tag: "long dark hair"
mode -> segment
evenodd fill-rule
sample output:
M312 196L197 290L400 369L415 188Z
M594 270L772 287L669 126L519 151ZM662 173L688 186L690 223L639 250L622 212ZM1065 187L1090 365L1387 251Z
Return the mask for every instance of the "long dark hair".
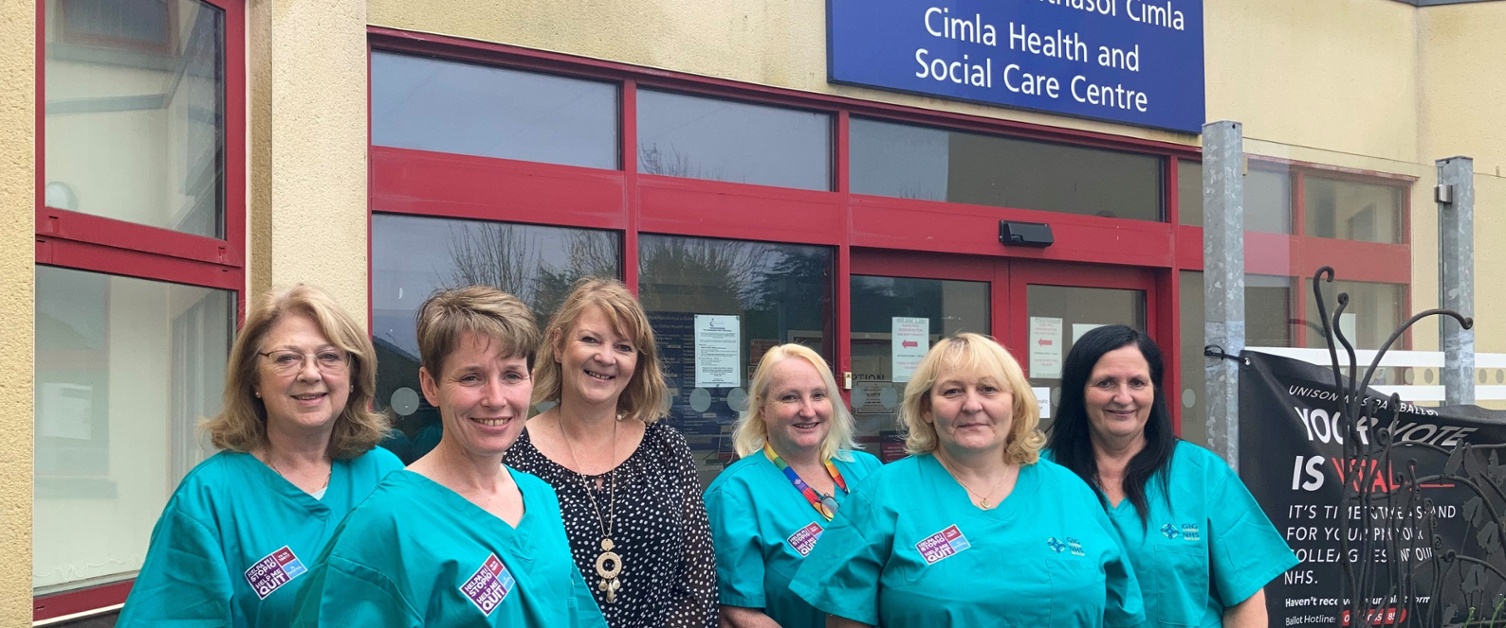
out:
M1174 433L1170 413L1165 401L1164 362L1160 349L1145 333L1125 325L1109 325L1091 330L1076 341L1064 363L1060 400L1050 432L1048 443L1056 462L1068 468L1094 488L1101 502L1108 503L1098 479L1098 471L1091 438L1091 428L1085 405L1085 390L1094 368L1105 353L1129 346L1136 346L1149 365L1154 394L1145 429L1145 447L1129 461L1123 479L1123 490L1144 522L1147 516L1146 484L1151 481L1167 482L1167 472L1178 440Z

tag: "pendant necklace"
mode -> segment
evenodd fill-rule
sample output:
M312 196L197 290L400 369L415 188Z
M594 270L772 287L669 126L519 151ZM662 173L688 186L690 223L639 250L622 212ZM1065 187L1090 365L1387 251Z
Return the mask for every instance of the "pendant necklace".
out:
M612 538L612 532L615 522L615 501L616 467L609 471L610 479L608 484L609 498L608 517L604 518L598 504L594 498L592 487L581 470L576 472L596 515L602 532L601 551L595 562L595 570L600 579L597 588L604 593L608 603L614 603L617 592L622 585L618 577L623 570L622 557L614 551L615 544ZM556 414L556 425L577 469L582 469L569 438L565 434L558 414ZM615 462L615 451L617 432L615 420L613 424L612 453L609 463Z
M953 477L956 482L963 487L968 494L973 498L978 499L978 505L981 510L989 510L998 506L998 504L992 504L989 499L1009 477L1009 468L1007 468L1000 478L990 490L981 497L975 492L943 461L937 456L937 461L942 463L942 465Z
M269 468L290 483L302 490L302 487L300 487L279 470L275 465L270 447L267 447L265 455L265 463ZM327 473L326 478L322 486L314 491L304 491L311 494L328 488L332 473L333 463Z

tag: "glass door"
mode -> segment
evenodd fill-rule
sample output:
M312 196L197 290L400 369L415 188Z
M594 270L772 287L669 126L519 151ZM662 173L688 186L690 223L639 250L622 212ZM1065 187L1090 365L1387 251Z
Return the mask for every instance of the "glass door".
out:
M1150 273L1144 270L1072 264L1050 264L1019 261L1012 264L1010 289L1015 297L1016 311L1011 313L1011 329L1015 331L1006 341L1024 370L1042 409L1042 429L1049 427L1051 414L1061 397L1061 371L1064 360L1076 340L1093 328L1110 324L1122 324L1155 334L1149 300L1155 288Z
M967 331L993 336L1003 344L1020 363L1042 408L1044 430L1060 394L1061 366L1075 339L1096 326L1120 323L1147 330L1157 338L1154 274L1135 268L998 258L853 250L849 343L850 406L857 422L859 443L886 462L905 456L897 419L905 385L912 370L933 343L950 334Z
M851 287L850 346L850 406L857 424L857 439L868 451L888 462L905 456L897 420L899 405L911 373L930 347L941 338L959 332L993 333L995 263L990 260L951 260L945 257L890 253L867 256L855 253Z

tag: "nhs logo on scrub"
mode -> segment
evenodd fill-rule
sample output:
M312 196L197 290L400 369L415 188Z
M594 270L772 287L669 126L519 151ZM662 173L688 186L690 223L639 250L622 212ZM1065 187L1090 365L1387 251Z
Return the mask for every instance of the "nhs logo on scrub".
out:
M1195 133L1205 121L1202 0L884 0L827 0L829 81Z

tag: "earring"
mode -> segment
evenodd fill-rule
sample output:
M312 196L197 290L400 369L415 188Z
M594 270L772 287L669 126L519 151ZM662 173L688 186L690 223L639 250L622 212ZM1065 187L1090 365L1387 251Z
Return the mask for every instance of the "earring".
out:
M258 391L253 391L254 396L259 399L262 397L261 393Z

